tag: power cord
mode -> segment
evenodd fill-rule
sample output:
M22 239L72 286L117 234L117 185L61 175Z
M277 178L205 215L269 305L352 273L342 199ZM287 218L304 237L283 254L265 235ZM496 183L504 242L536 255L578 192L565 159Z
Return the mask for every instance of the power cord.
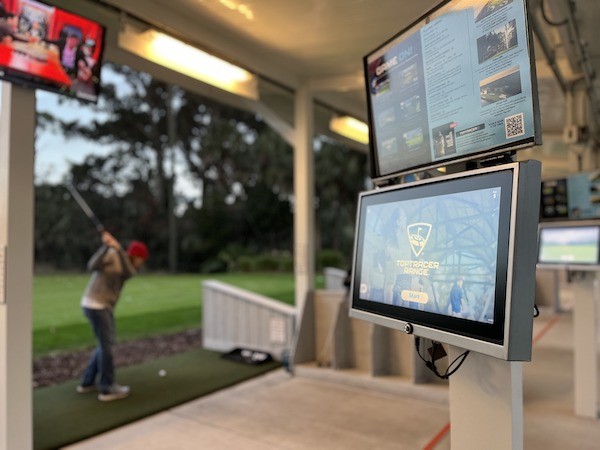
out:
M421 360L425 363L426 367L432 371L436 376L442 379L447 379L459 369L464 362L470 351L468 350L460 355L451 363L449 365L444 374L441 374L436 367L434 356L436 353L435 348L442 345L438 342L432 341L433 349L431 352L431 360L428 360L423 357L420 351L420 337L415 336L415 345L417 353ZM540 312L537 304L534 304L534 318L539 316ZM456 363L456 367L452 368Z
M558 22L551 20L548 16L546 10L546 0L541 0L540 4L541 8L542 17L547 24L551 26L557 27L565 25L568 23L568 19L563 19L562 21ZM569 8L572 8L572 4L570 2L569 4Z
M435 352L435 346L441 345L440 343L433 341L432 342L434 349L431 353L431 360L427 360L421 355L420 348L420 337L416 336L415 339L415 344L417 353L421 359L425 362L426 367L430 369L436 376L442 379L447 379L459 369L464 362L470 351L468 350L460 355L449 365L444 374L441 374L436 367L434 358ZM456 363L456 367L452 368Z

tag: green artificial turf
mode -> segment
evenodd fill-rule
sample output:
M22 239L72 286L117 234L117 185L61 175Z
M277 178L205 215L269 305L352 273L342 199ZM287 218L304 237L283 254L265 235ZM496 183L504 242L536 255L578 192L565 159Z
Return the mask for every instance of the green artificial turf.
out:
M235 384L279 367L279 363L271 362L255 366L234 362L224 359L218 353L199 349L172 356L158 359L142 364L117 370L118 382L131 386L132 394L126 399L110 402L99 402L96 394L78 394L75 390L78 381L68 382L60 385L33 390L34 449L55 449L101 433ZM165 371L166 375L160 376L161 369Z
M135 277L126 283L116 310L117 339L121 341L174 332L200 327L202 322L202 282L209 279L218 280L290 304L294 303L294 278L292 273L255 273L229 274L208 275L188 274L166 275L145 274ZM89 278L88 274L64 275L39 275L34 278L33 321L33 331L34 355L39 356L54 351L88 347L94 345L93 336L80 308L80 299ZM317 277L317 287L322 286L324 277Z

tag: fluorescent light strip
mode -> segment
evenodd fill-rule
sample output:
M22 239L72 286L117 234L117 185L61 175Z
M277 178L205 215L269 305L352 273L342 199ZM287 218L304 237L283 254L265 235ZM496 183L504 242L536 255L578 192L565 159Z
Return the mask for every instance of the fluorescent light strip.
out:
M367 124L352 117L348 116L343 116L339 117L333 117L330 121L330 129L338 134L363 144L368 144L369 140L369 129Z
M253 74L239 67L220 59L193 46L183 42L173 37L153 29L142 31L136 30L133 26L126 24L123 31L119 35L119 46L143 58L195 79L235 94L254 99L258 99L257 80Z

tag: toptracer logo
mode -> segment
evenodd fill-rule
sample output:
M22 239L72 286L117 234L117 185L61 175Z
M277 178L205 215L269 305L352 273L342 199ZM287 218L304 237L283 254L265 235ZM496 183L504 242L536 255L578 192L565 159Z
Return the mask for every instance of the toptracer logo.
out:
M413 254L417 257L421 254L425 247L429 238L432 229L432 225L428 223L415 223L408 226L407 229L409 240Z

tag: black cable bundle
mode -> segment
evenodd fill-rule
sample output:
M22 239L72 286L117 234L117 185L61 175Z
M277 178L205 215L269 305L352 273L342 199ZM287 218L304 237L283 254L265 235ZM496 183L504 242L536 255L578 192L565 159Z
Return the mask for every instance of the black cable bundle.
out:
M468 350L463 353L456 358L448 367L444 374L440 374L435 364L434 355L435 351L431 352L431 360L429 361L422 356L420 352L420 337L415 337L415 344L417 353L421 359L425 362L426 367L430 369L436 376L442 379L447 379L458 370L465 360L470 351ZM433 346L442 345L436 342L432 341ZM452 368L458 361L458 365L452 369Z

